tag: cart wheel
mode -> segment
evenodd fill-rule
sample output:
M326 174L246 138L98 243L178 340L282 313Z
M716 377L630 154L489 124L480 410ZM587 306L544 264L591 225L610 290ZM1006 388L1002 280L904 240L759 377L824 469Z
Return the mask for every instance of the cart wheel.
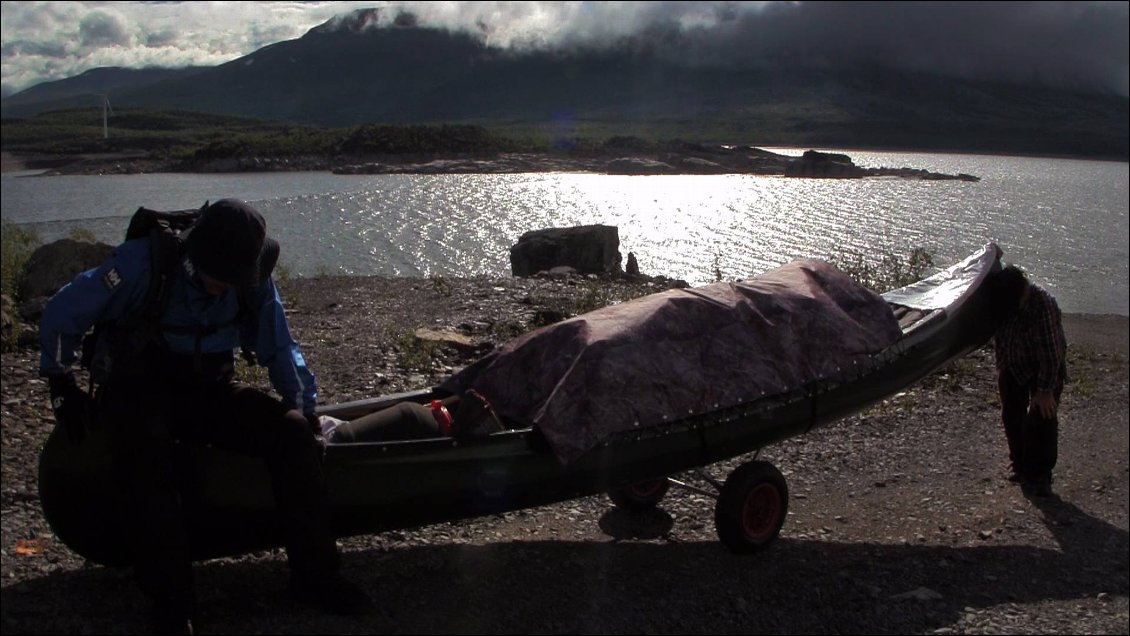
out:
M622 488L614 489L608 492L609 497L616 506L629 510L642 511L649 510L655 507L662 499L670 488L670 482L664 477L634 483Z
M737 553L752 553L765 549L777 538L786 516L788 503L788 491L784 477L772 464L762 461L751 461L740 466L729 475L722 488L715 509L716 530L722 543L730 550Z

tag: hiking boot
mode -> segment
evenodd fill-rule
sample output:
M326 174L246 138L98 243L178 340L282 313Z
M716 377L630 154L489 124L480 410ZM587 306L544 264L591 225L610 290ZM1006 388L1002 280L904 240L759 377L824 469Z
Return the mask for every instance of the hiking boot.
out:
M1041 497L1050 497L1053 493L1051 487L1052 480L1050 476L1044 476L1025 481L1022 484L1023 489L1028 493L1034 496Z
M153 615L151 629L152 633L158 635L191 635L195 633L192 620L183 616L159 611Z
M156 600L149 610L150 632L154 634L195 634L195 629L192 618L195 611L191 609L194 603L184 601L180 602L165 600Z
M320 578L291 576L291 593L297 600L308 603L332 614L348 616L357 616L369 613L373 606L371 599L357 586L338 574Z

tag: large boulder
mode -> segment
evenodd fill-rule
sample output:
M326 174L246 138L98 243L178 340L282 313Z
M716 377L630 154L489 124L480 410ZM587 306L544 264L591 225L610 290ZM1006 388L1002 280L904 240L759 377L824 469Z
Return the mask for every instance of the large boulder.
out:
M20 299L25 301L40 297L49 297L80 273L99 265L112 255L114 247L103 243L62 239L41 246L32 253L25 266L23 279L18 290Z
M558 267L571 267L581 274L621 273L621 256L619 252L618 228L614 226L591 225L565 228L554 228L525 232L509 250L513 276L529 276Z

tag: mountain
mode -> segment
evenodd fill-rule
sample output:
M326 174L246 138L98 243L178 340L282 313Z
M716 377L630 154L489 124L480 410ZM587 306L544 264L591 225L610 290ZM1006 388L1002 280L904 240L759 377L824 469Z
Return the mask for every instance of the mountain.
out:
M182 69L149 68L141 69L129 69L118 67L102 67L89 70L75 77L38 84L6 98L1 102L3 116L24 117L46 111L102 105L102 95L116 96L119 91L146 86L166 80L187 77L207 69L207 67L190 67Z
M467 34L418 27L410 18L384 28L371 28L373 10L364 10L311 29L302 38L270 45L236 60L214 67L146 72L102 68L73 78L31 88L0 102L3 117L25 117L47 110L99 103L94 95L107 92L113 107L192 110L331 127L367 124L466 123L559 135L618 134L761 145L880 147L1127 158L1130 114L1127 98L1033 86L983 82L882 68L852 69L806 68L782 62L775 68L756 69L694 65L666 56L640 42L627 40L603 50L512 52L491 48Z

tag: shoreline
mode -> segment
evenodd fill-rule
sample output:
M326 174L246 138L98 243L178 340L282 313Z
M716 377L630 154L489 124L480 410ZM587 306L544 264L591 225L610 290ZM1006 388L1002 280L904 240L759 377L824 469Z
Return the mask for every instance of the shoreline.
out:
M989 151L942 149L930 149L899 147L860 147L800 146L768 145L760 148L774 152L781 151L797 151L802 152L809 149L813 149L822 152L865 153L920 154L956 155L966 155L984 157L1010 157L1077 160L1110 162L1115 163L1130 163L1130 159L1100 156L1063 154L1064 153L1017 153L1013 154Z
M889 177L917 180L944 180L979 181L979 177L967 173L949 174L906 166L862 166L845 153L804 150L800 156L780 153L753 146L689 144L682 148L645 151L626 148L583 153L527 152L502 152L479 155L458 153L442 154L334 156L293 155L279 156L242 156L171 161L136 152L88 153L73 155L26 155L3 151L2 172L43 170L41 174L28 176L151 174L223 174L269 172L328 172L347 175L398 174L513 174L567 172L618 175L716 175L737 174L826 179L855 179Z
M157 161L136 152L126 152L98 154L39 156L0 151L0 173L40 170L46 173L54 171L60 174L122 174L116 171L81 170L66 173L67 168L90 162L101 164L115 163L128 166L124 173L130 173L129 164ZM807 150L829 153L870 153L967 155L985 157L1014 157L1096 161L1112 163L1127 163L1128 159L1079 155L1038 153L1016 154L970 150L932 149L892 147L824 147L767 145L758 149L792 159L797 159ZM201 174L247 172L252 170L208 171L169 171L155 170L154 173L187 174ZM289 169L266 169L261 172L334 172L332 167L312 169L293 168ZM560 164L561 160L556 160L547 154L541 160L547 164ZM582 158L564 160L582 164L589 160ZM37 161L51 164L44 167L33 166ZM551 166L536 171L553 171ZM412 162L405 160L400 164L409 166ZM681 172L681 174L694 174L694 172ZM136 173L149 172L137 169Z

